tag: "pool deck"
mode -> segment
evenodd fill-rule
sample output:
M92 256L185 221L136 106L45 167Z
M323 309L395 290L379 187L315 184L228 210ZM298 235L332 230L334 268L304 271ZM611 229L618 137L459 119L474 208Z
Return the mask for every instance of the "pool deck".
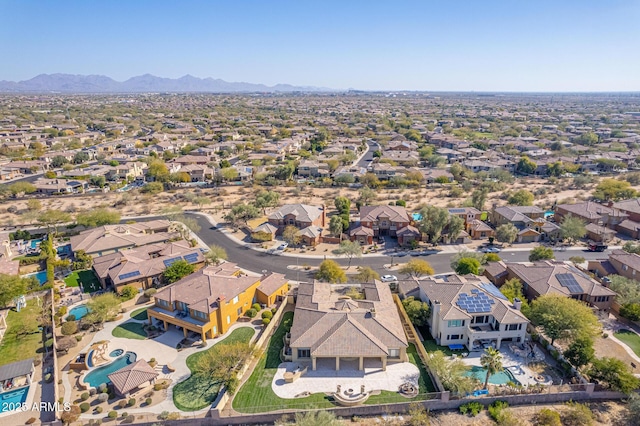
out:
M272 382L272 389L278 397L291 399L304 392L315 393L321 392L330 393L337 391L337 385L340 385L342 390L353 389L356 393L360 392L361 386L365 385L365 392L384 390L396 392L403 383L410 382L417 386L420 373L418 367L408 362L389 364L385 372L378 366L370 365L365 361L364 371L358 370L358 361L351 361L341 360L341 371L336 371L333 365L319 365L315 371L310 370L292 383L285 383L284 374L287 370L292 371L298 363L285 362L280 364Z
M538 375L530 369L529 369L525 360L512 352L507 343L501 345L499 350L503 358L503 367L511 372L515 378L519 382L523 385L535 385L539 383L533 378ZM484 351L471 351L467 357L462 358L465 364L472 366L481 366L480 359Z

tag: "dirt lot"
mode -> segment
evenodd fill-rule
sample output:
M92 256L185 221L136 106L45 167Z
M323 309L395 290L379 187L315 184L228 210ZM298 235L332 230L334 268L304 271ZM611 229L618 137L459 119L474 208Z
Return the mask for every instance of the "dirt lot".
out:
M73 197L39 198L44 209L57 209L74 213L98 207L117 208L123 216L160 213L169 206L179 206L186 210L201 207L187 200L189 194L207 197L211 202L202 206L207 211L220 212L241 200L251 200L260 187L241 187L228 186L223 188L195 189L180 189L155 195L141 194L136 190L126 193L111 193ZM490 209L493 203L505 205L504 193L525 188L536 193L536 204L543 208L548 208L555 202L573 202L588 198L592 188L581 190L565 189L566 183L562 183L558 187L549 185L546 179L525 179L513 184L506 191L490 193L485 208ZM384 204L401 199L406 201L408 210L416 210L421 203L427 203L442 207L452 207L461 205L470 194L457 198L448 197L450 188L444 186L436 188L379 189L376 203ZM292 203L325 204L332 212L334 197L344 196L354 201L358 196L358 189L344 188L320 188L291 186L272 188L281 194L281 203ZM5 226L26 225L36 220L26 215L26 200L4 200L0 205L0 224ZM12 206L17 208L17 213L8 213L6 209Z

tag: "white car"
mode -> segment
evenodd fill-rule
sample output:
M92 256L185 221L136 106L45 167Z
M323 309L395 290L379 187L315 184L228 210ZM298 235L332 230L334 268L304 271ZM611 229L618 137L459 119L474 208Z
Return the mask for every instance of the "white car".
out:
M500 248L494 247L487 247L482 250L485 253L500 253Z
M384 275L381 277L381 281L384 282L391 282L398 281L397 277L393 275Z
M279 251L283 251L288 247L288 243L284 243L280 245L277 249Z

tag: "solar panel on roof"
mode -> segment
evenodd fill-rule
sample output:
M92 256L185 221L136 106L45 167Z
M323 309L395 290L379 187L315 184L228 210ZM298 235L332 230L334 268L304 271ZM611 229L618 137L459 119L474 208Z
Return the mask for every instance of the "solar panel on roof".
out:
M196 262L198 259L198 254L196 253L192 253L184 256L184 260L190 263Z
M129 278L141 275L140 271L134 271L132 272L126 273L118 276L119 281L120 280L123 280Z
M575 294L579 294L583 292L582 288L580 286L572 274L557 274L556 277L561 285L566 288L567 288L569 292Z
M471 289L471 293L476 294L480 291L477 289Z
M495 297L505 300L508 300L506 296L503 295L497 287L490 283L482 283L481 285L484 290L488 293Z
M459 208L453 208L448 210L450 211L448 212L453 213L464 213L465 211L465 209Z
M171 266L174 263L180 260L182 260L182 257L180 256L172 258L163 261L163 262L166 268L167 267Z

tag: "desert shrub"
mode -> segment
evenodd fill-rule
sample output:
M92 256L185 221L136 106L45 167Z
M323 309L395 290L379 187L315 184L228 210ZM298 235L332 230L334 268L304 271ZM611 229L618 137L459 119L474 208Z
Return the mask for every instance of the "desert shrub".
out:
M62 306L58 308L57 313L58 314L61 316L65 315L67 312L67 306Z
M257 315L257 311L255 309L251 308L245 313L247 317L252 318L253 318Z
M145 403L148 407L149 404L150 406L152 402L152 398L146 398Z
M266 326L267 325L270 323L271 319L269 318L263 318L262 320L262 324Z
M106 402L108 400L109 396L107 393L100 393L97 398L101 402Z
M254 303L251 308L257 311L257 312L261 310L261 308L260 304L256 303Z
M103 407L99 406L95 408L96 413L100 414L101 413L103 412Z
M75 338L77 342L80 342L82 340L83 336L81 335L76 335Z
M144 291L144 296L148 298L150 298L155 294L157 293L157 289L153 288L150 288Z
M111 419L113 419L117 418L117 412L114 410L113 410L108 413L108 417Z
M134 398L130 398L128 401L127 406L131 406L130 407L135 405L136 403L136 399Z
M545 408L539 411L536 415L536 420L535 424L538 426L562 426L562 424L559 413L550 409Z
M588 426L593 424L594 416L590 409L586 404L582 404L575 402L571 402L567 403L569 410L565 411L562 416L562 424L565 426Z
M483 404L480 403L476 401L474 401L461 405L459 408L460 413L463 414L468 414L472 417L474 417L478 415L484 408Z
M277 307L276 309L275 307L271 309L271 313L274 314L277 312Z
M98 386L98 391L104 393L106 390L107 392L107 387L106 383L103 383Z
M138 293L138 289L135 287L131 285L125 285L120 291L120 295L121 299L125 300L125 301L133 299Z
M82 401L86 401L89 397L90 396L88 392L85 392L81 394L80 398Z
M273 316L272 312L267 310L262 313L261 316L264 319L271 319Z
M503 410L505 410L509 406L507 402L498 400L492 403L488 406L488 411L490 416L493 420L497 422L498 421Z
M66 336L75 334L78 330L78 325L76 321L68 321L64 323L63 323L61 327L61 333Z
M123 399L118 402L118 406L121 408L123 408L127 405L127 401Z
M86 402L84 402L80 404L80 408L82 413L88 412L90 408L90 404Z
M66 320L67 322L76 321L76 316L72 314L71 314L67 316Z

